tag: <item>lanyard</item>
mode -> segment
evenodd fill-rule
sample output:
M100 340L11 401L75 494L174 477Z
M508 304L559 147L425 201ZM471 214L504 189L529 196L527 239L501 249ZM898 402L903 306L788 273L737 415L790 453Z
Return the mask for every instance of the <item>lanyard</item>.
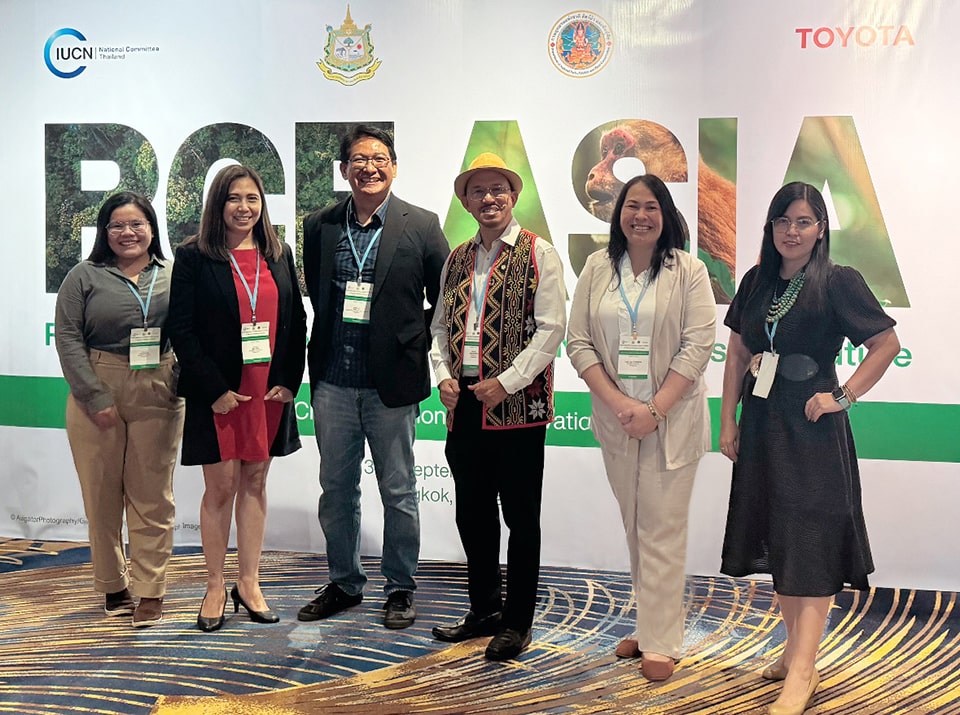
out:
M230 259L250 300L252 319L254 326L257 322L256 317L256 307L258 299L260 272L260 261L259 251L256 252L256 274L254 291L251 293L248 283L231 251Z
M362 282L362 272L366 261L373 246L374 246L383 230L383 224L378 228L374 234L364 253L362 259L358 253L352 235L349 218L346 223L346 229L349 245L358 267L358 282Z
M638 336L638 330L637 326L638 320L639 307L650 285L649 274L649 269L645 274L646 277L640 293L634 305L631 306L627 298L623 285L623 278L619 283L619 291L623 302L631 319L632 331L635 340Z
M159 266L155 266L153 272L145 303L141 297L138 290L129 282L126 284L135 297L140 305L144 320L143 325L145 330L148 326L148 320L147 320L149 308L151 302L155 284L158 276Z
M491 273L502 250L504 245L502 242L496 254L490 264L482 282L482 290L478 291L472 288L471 300L474 311L474 332L478 329L484 302ZM474 275L477 275L477 267L479 260L479 246L475 252L474 269Z
M774 338L776 333L779 322L779 318L772 323L772 329L770 323L764 322L764 329L770 343L770 352L774 353L775 351L773 347Z

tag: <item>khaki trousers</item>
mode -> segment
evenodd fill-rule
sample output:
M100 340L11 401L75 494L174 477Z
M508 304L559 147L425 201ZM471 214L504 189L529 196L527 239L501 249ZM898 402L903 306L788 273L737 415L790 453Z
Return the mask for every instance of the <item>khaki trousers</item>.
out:
M628 454L613 454L601 448L609 483L620 507L630 559L632 584L636 603L636 637L641 651L657 653L679 659L683 651L685 569L689 505L698 462L674 470L662 471L658 468L662 461L658 434L654 432L641 440L629 439Z
M183 401L175 396L173 381L174 356L167 352L158 368L131 370L125 357L92 349L90 359L98 378L111 390L120 419L117 425L105 431L99 429L72 395L68 396L66 412L66 429L80 483L88 527L95 588L99 592L112 593L128 588L138 597L160 598L165 594L166 567L172 551L174 518L173 475L183 424ZM125 511L130 551L129 567L125 556L122 532Z

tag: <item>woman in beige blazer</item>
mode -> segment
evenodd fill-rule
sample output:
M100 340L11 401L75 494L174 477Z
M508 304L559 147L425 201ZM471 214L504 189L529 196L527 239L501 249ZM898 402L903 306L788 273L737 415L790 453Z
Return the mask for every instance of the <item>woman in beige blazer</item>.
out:
M704 375L715 341L716 306L706 267L700 260L683 251L686 232L665 183L653 175L641 175L624 185L613 212L609 247L590 255L580 276L573 301L568 332L568 355L592 394L592 429L600 445L608 479L620 506L630 558L637 617L635 637L622 641L616 650L619 657L641 657L642 674L651 681L669 678L682 651L684 612L683 606L688 510L696 468L711 439Z

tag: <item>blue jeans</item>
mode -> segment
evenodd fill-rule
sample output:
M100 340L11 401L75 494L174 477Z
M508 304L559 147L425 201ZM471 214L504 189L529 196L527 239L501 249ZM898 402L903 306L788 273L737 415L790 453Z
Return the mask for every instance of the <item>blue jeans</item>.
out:
M369 444L384 511L383 542L381 571L386 580L385 593L416 588L414 576L419 560L420 530L413 447L418 404L391 408L382 403L376 390L339 387L321 381L316 384L312 397L317 439L321 456L319 477L322 493L319 500L318 516L326 541L330 581L352 596L363 591L367 578L360 561L360 479L365 440Z

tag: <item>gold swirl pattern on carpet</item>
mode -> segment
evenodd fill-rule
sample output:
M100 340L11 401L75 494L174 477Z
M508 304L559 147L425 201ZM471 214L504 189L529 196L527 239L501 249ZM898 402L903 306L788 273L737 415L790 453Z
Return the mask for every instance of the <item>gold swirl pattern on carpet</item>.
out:
M533 644L516 661L500 664L483 659L484 639L449 646L431 638L430 627L458 618L466 610L465 566L424 561L418 574L418 621L409 629L391 632L381 627L382 584L376 559L363 559L370 578L364 603L322 622L300 623L295 613L326 580L325 559L312 554L265 553L261 580L269 602L282 618L278 625L253 624L241 609L217 633L203 634L194 626L205 579L201 554L181 554L172 559L163 624L135 631L126 619L103 615L101 598L92 592L89 564L57 566L57 553L74 545L41 545L23 541L15 548L50 554L50 567L32 563L0 574L0 712L39 713L275 714L336 713L341 715L543 713L641 713L683 715L765 712L780 687L758 677L764 663L779 655L783 636L768 583L724 578L691 577L688 581L687 653L671 680L655 685L641 678L637 662L617 660L612 653L618 641L630 633L633 615L627 574L544 567ZM869 592L844 592L837 597L818 662L823 681L808 714L960 713L960 622L955 593L877 589ZM18 559L7 543L0 553L8 564Z

